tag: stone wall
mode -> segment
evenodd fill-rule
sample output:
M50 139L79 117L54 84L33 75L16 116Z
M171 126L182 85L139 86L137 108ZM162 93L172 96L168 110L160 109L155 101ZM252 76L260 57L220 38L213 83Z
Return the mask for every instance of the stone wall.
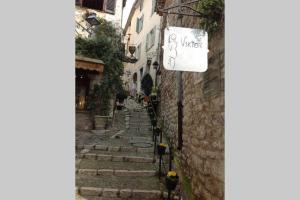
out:
M76 111L76 130L82 130L80 131L87 130L85 131L90 130L94 129L93 128L93 122L91 118L90 117L89 113L84 111Z
M224 200L224 36L223 31L218 32L209 42L209 66L207 71L203 73L182 72L183 86L183 146L182 150L177 152L181 165L181 169L183 173L190 181L192 191L196 199L203 200ZM178 124L177 113L176 72L161 69L160 97L161 101L159 114L163 127L164 134L170 137L176 148L177 142L177 136ZM184 16L182 23L182 27L198 28L198 19ZM180 26L177 17L168 16L168 24L171 26ZM169 5L173 2L169 0L165 5Z

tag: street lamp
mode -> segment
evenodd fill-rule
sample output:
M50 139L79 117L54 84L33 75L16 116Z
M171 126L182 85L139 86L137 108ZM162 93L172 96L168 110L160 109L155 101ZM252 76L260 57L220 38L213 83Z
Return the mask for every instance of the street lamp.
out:
M137 62L137 58L135 58L133 54L134 54L136 50L136 46L129 46L128 49L131 55L130 59L129 57L129 62L132 63L136 63Z
M86 19L85 20L92 26L100 25L100 23L97 19L96 13L88 13Z
M156 60L153 64L153 68L156 69L158 69L159 64Z

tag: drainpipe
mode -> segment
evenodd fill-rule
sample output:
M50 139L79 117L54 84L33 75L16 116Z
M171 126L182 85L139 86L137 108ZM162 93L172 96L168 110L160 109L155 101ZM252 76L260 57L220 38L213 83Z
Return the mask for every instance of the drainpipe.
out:
M177 100L178 112L178 144L177 149L180 150L182 149L183 141L182 137L183 131L183 103L182 105L183 98L183 94L182 77L182 73L181 71L177 71L176 74L177 92L177 96L178 102ZM182 22L183 16L181 15L178 16L179 22L179 26L182 27ZM181 4L184 1L180 0L179 0Z

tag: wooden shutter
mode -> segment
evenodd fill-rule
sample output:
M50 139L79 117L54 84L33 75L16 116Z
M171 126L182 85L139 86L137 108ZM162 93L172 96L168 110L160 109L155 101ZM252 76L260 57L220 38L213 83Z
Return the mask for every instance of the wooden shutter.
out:
M139 31L140 33L143 27L143 24L144 16L143 14L140 20L140 31Z
M106 0L105 3L105 11L111 13L115 13L116 0Z
M146 40L146 49L147 51L150 45L149 44L149 38L150 34L148 32Z
M152 0L152 10L151 15L155 12L156 8L156 0Z
M139 33L139 18L137 18L136 25L136 32Z

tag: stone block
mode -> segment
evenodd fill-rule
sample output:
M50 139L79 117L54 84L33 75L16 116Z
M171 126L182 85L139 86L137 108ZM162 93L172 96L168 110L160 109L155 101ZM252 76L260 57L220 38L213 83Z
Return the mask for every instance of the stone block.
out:
M81 187L80 189L80 193L81 195L96 196L101 196L102 194L103 189L102 188L86 187Z
M118 197L119 191L118 189L108 188L103 188L102 197Z
M89 149L83 149L79 152L85 154L83 153L87 153L91 150Z
M88 153L89 154L84 154L84 158L91 159L96 159L97 155L96 154Z
M90 145L84 145L84 149L94 149L94 146L96 145L92 144Z
M157 190L133 190L132 195L133 198L142 199L159 199L161 197L162 193L161 191Z
M110 176L114 174L114 170L110 169L99 169L97 173L99 175L106 176Z
M151 148L137 148L137 152L142 153L148 153L153 152L153 149Z
M123 198L130 198L132 195L132 190L130 189L121 189L120 192L120 197Z
M115 170L114 173L115 176L131 176L131 174L129 170Z
M117 162L123 162L124 160L124 156L112 156L112 161Z
M84 175L93 176L97 175L97 170L95 169L79 169L78 172L78 174Z
M154 161L154 159L153 158L143 157L127 156L129 157L126 157L123 159L129 162L133 162L144 163L153 163Z
M120 147L118 146L114 146L116 147L108 147L108 151L115 152L116 152L120 151Z
M101 150L105 151L109 148L107 146L103 145L95 145L95 149L97 150Z
M133 176L148 176L146 177L150 176L154 176L156 175L156 171L152 170L137 170L135 171L130 171L130 175Z
M110 155L98 154L96 159L98 160L105 161L111 161L112 159L112 155Z
M137 148L133 147L122 147L121 146L120 151L125 152L136 152L137 150Z

